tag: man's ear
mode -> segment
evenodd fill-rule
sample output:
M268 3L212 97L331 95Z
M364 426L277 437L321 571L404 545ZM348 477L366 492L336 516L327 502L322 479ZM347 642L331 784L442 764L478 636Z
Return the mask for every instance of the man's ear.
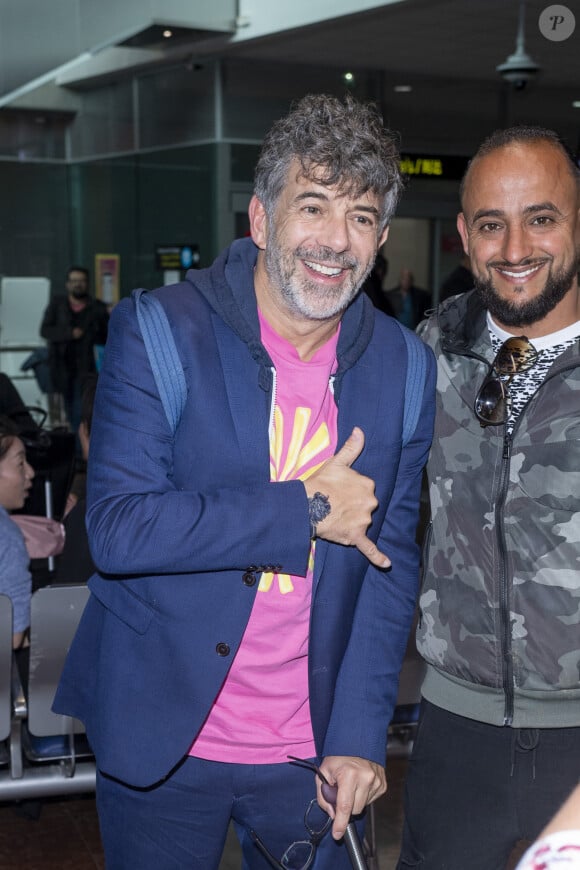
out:
M258 248L264 250L266 246L267 234L267 217L265 209L260 200L253 194L248 209L251 237Z
M461 211L457 216L457 229L461 238L465 254L469 257L468 240L468 231L466 222L464 214Z
M381 236L380 237L378 242L378 246L377 250L380 251L380 249L387 239L389 234L390 227L388 224L383 231Z

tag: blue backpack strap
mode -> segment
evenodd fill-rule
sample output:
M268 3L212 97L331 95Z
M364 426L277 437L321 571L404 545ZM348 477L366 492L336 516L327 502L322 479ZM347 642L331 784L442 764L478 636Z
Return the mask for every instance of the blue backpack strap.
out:
M175 432L183 411L187 393L185 377L172 332L164 309L158 299L142 288L133 292L135 300L138 320L156 383L171 430ZM407 371L405 389L405 401L402 435L403 447L407 444L415 431L419 416L422 401L427 364L427 353L425 345L412 334L403 328L401 329L407 348Z
M403 447L409 442L416 429L422 402L427 366L427 349L421 340L401 326L401 331L405 339L407 350L407 371L405 389L405 400L402 437Z
M167 419L174 435L177 428L186 401L187 391L185 377L171 328L165 311L161 303L154 295L143 289L133 291L139 326L143 337L149 360Z

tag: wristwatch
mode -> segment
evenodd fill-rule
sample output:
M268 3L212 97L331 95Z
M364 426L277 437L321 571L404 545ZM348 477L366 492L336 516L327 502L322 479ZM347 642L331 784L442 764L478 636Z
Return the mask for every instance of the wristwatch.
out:
M309 517L311 528L311 538L314 539L317 533L317 525L325 519L330 514L331 508L328 496L316 491L313 496L308 499Z

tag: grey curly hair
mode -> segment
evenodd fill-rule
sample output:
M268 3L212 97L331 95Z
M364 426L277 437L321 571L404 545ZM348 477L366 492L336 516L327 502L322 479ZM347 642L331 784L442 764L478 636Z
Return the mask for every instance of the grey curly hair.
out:
M289 168L293 160L298 160L304 177L329 187L336 186L340 192L355 197L370 191L382 200L379 232L390 222L402 193L403 183L399 162L398 137L385 128L376 107L358 102L348 95L343 102L336 97L323 94L310 94L293 104L289 114L275 122L265 137L256 168L254 192L271 218L278 200L286 181Z

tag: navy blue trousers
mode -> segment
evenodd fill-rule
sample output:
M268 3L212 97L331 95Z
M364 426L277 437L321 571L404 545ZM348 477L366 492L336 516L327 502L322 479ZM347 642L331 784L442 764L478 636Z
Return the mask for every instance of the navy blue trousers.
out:
M401 855L396 870L505 870L507 860L515 844L521 840L533 841L580 779L580 728L544 729L515 729L484 724L453 714L422 700L417 735L407 775L405 798L405 818Z
M261 854L248 833L252 827L278 861L292 842L309 839L304 823L304 814L316 792L313 772L288 764L262 765L223 764L189 757L167 780L149 789L135 789L99 773L97 777L97 805L107 870L217 870L231 819L241 844L243 856L243 870L271 870L270 865ZM335 842L329 831L318 848L312 870L349 870L351 866L344 844Z

